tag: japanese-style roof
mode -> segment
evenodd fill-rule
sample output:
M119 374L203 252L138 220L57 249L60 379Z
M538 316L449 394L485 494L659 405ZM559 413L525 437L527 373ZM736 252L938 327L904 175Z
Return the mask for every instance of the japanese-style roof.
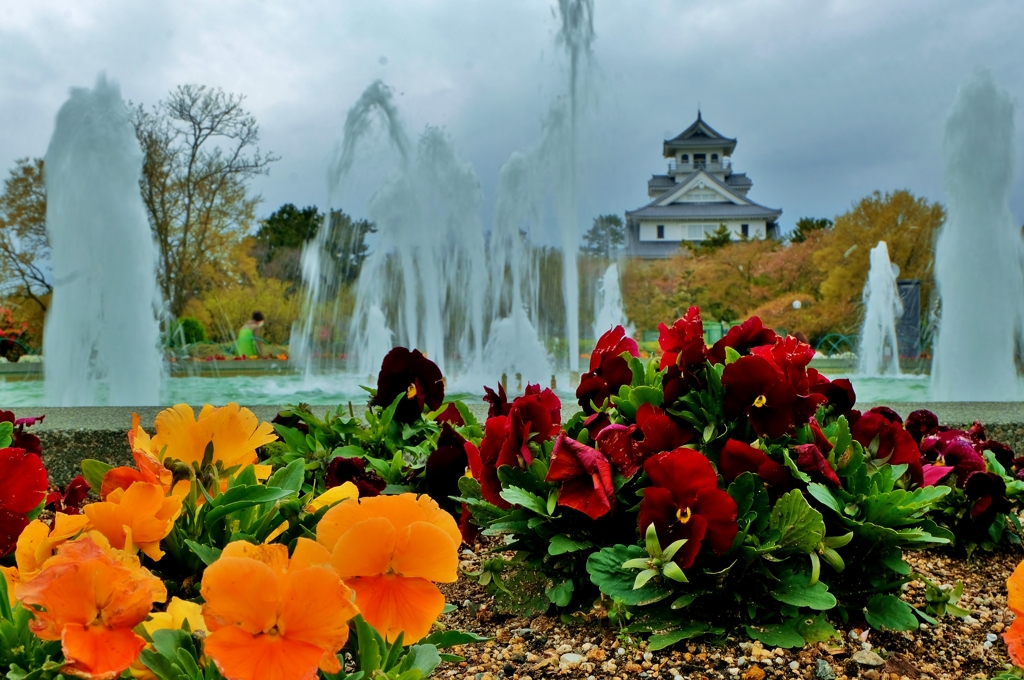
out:
M750 188L753 183L745 173L733 173L725 178L725 182L728 186L733 187Z
M648 183L649 189L657 189L666 190L675 186L676 182L672 176L664 175L653 175L652 178Z
M724 147L724 154L730 156L735 148L737 140L723 136L703 121L699 111L697 120L683 132L670 140L664 140L663 153L664 157L673 157L678 150L700 149L709 147L720 148Z
M717 202L666 202L667 198L665 194L659 196L646 205L634 211L626 211L627 218L653 219L701 220L708 219L765 219L770 222L781 216L782 211L757 204L714 176L702 170L698 170L684 178L675 186L680 187L671 195L682 195L692 187L698 177L707 185L712 185L720 189L727 201Z

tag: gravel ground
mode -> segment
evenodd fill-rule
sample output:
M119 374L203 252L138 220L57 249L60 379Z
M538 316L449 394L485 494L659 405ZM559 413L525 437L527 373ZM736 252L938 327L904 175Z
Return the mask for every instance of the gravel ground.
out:
M1006 548L996 553L976 553L971 561L951 550L911 554L906 559L918 572L938 583L965 582L965 592L959 604L973 613L965 619L946 617L936 626L923 625L916 633L866 631L837 627L844 636L843 642L813 645L800 650L768 649L748 639L740 628L732 632L722 646L687 640L667 649L649 653L641 637L623 637L596 614L591 622L566 626L556 617L540 616L530 620L500 615L491 611L491 597L469 577L442 587L448 600L459 608L442 619L443 625L494 638L489 642L452 649L467 659L462 664L444 663L434 674L439 678L538 680L551 677L626 680L631 678L671 680L675 678L764 680L776 678L898 680L951 680L959 678L988 678L1007 668L1008 661L1001 633L1015 618L1006 607L1005 580L1024 556L1021 548ZM463 569L476 569L485 550L478 544L475 551L463 551ZM907 585L907 597L914 605L923 605L924 584L916 581Z

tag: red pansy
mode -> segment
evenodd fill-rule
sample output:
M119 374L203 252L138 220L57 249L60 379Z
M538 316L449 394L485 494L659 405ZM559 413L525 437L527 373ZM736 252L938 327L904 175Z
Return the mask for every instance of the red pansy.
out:
M717 341L708 352L708 358L713 363L725 363L726 357L726 348L732 348L742 355L755 347L774 344L778 336L772 329L765 328L758 317L751 317L739 325L731 328L724 337Z
M358 488L360 498L378 496L386 488L387 484L374 470L367 470L365 459L357 457L345 457L339 456L330 460L325 469L325 487L329 489L341 485L346 482L351 482Z
M691 370L705 364L707 348L704 339L704 333L698 307L691 306L685 316L675 321L671 328L663 323L659 324L659 344L663 353L661 359L660 368L665 368L672 365Z
M661 545L665 547L678 540L685 539L685 543L676 554L676 561L683 570L692 565L703 543L707 543L716 554L720 555L729 549L738 531L736 503L727 493L717 487L717 475L711 463L700 453L691 449L681 448L659 454L647 460L643 468L653 484L646 488L640 507L639 526L641 535L645 535L648 527L654 523Z
M489 406L487 418L491 418L501 415L508 415L511 406L507 399L506 391L503 385L499 383L497 393L489 387L484 386L485 395L483 399Z
M441 424L448 423L454 426L461 427L465 425L464 420L455 403L451 402L446 407L435 419L436 422Z
M479 448L468 441L464 446L472 475L481 485L482 494L487 501L501 508L506 509L511 506L500 496L501 485L497 475L498 459L507 438L507 416L496 416L488 419L485 423L485 432Z
M538 385L528 385L525 394L513 401L506 423L507 434L497 461L497 466L506 465L524 467L529 466L533 460L530 444L539 444L549 440L557 434L560 428L560 401L553 391L547 388L541 390Z
M27 514L39 506L44 501L48 487L48 475L38 455L16 448L0 448L0 557L7 555L14 549L19 535L28 523Z
M444 422L439 436L436 449L429 455L425 464L425 479L429 495L443 507L454 509L452 498L460 495L458 484L460 479L464 476L468 466L468 457L465 449L466 439L453 429L449 423Z
M562 433L555 442L545 480L549 482L559 482L560 486L557 503L584 513L592 519L597 519L611 511L615 503L615 495L610 462L602 453L573 439Z
M920 486L923 480L923 473L919 450L911 434L904 429L901 421L892 419L893 411L883 407L877 407L851 420L851 436L861 444L868 456L877 464L888 463L892 465L906 464L912 481Z
M796 456L794 461L798 469L809 475L812 481L823 483L836 488L840 488L841 484L837 475L816 444L805 444L794 447Z
M84 477L80 475L73 478L62 491L54 491L49 493L46 498L46 508L55 512L71 515L80 514L80 507L87 497L91 487Z
M777 438L786 433L794 423L794 409L798 396L794 388L771 361L759 356L746 356L725 367L721 382L725 390L724 405L725 415L730 419L745 414L758 436Z
M644 461L652 455L677 448L691 441L697 436L692 429L680 425L666 414L663 410L650 404L643 404L637 411L636 424L628 425L613 424L604 428L597 437L598 448L608 456L620 474L627 478L632 477L642 466Z
M745 472L754 473L766 483L779 488L788 488L793 486L793 478L786 466L769 458L764 452L735 439L728 439L720 452L718 468L726 484L730 484L737 477Z
M834 416L847 415L856 403L856 396L852 384L848 379L842 378L831 381L813 368L808 368L807 373L810 393L825 396Z
M602 335L590 357L590 371L582 376L576 394L578 402L585 413L592 414L595 410L592 404L596 404L597 408L602 408L609 397L617 394L621 386L631 384L632 374L627 361L621 355L628 352L630 356L639 357L638 347L634 340L625 336L625 331L622 326L618 326Z

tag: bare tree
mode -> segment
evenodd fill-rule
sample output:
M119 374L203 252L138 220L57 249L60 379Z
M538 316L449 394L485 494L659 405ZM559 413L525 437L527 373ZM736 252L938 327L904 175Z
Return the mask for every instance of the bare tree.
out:
M279 159L271 154L262 154L258 146L259 129L254 117L242 108L244 97L197 85L182 85L172 91L168 98L147 111L141 105L133 110L133 120L145 157L141 189L160 257L157 275L162 294L173 314L180 315L187 301L227 278L238 275L232 270L230 253L253 225L259 196L248 196L247 183L252 177L268 173L269 164Z
M35 302L45 313L47 306L43 298L52 292L52 285L44 268L49 259L50 249L46 231L46 194L43 179L43 159L18 159L4 185L3 192L0 196L0 275L3 280L0 284L6 293L20 295Z

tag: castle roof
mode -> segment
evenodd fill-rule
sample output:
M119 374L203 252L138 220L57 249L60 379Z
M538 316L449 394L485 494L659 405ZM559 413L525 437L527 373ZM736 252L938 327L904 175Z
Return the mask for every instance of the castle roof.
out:
M704 122L699 111L695 122L680 134L669 140L664 140L663 153L664 157L671 157L675 155L676 151L683 150L711 148L724 148L724 154L730 157L735 148L737 140L733 138L728 138L716 131Z
M713 175L701 170L697 170L684 178L677 184L675 189L659 196L646 205L634 211L626 211L627 218L693 220L764 219L770 223L782 215L782 211L757 204L736 191L743 182L737 182L737 189L719 180ZM713 202L687 202L678 200L689 190L701 184L717 191L726 200Z

